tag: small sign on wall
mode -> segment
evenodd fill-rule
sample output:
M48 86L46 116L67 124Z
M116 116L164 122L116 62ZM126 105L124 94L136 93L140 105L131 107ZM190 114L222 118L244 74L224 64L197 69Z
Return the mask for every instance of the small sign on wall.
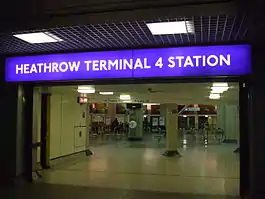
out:
M106 125L111 125L111 118L106 118L106 123L105 121Z

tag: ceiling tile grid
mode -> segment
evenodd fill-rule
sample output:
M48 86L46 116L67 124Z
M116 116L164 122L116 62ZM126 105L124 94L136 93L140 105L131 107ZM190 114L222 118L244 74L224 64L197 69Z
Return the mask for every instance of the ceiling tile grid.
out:
M88 25L65 27L41 30L35 30L30 32L49 32L64 40L62 42L39 44L33 44L27 43L10 35L0 35L0 54L16 54L56 52L63 52L80 51L84 50L89 51L117 49L140 48L149 47L178 46L189 45L196 45L212 43L247 42L249 38L248 29L249 25L246 15L219 15L217 16L205 16L170 18L163 19L163 21L193 21L194 25L195 33L183 34L161 35L152 35L146 24L154 22L161 22L161 19L150 21L126 21L92 25Z

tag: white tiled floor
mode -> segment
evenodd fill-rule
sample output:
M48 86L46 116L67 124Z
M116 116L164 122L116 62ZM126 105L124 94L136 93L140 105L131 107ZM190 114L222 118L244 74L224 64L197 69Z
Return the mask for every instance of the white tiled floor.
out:
M182 157L174 157L172 158L164 157L160 154L165 150L160 148L129 148L124 144L105 145L92 148L94 155L74 164L70 164L48 171L44 176L44 180L49 183L68 184L103 187L118 188L138 190L147 190L201 194L232 195L239 195L239 156L233 153L237 145L229 144L214 146L210 146L206 149L203 147L192 147L185 149L180 149Z

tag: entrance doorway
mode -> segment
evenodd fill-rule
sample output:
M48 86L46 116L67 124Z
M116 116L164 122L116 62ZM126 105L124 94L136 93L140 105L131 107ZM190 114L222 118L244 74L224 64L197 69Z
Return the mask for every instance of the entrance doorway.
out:
M239 145L239 91L240 87L238 83L228 82L218 82L219 84L224 83L228 85L228 89L220 93L220 98L214 99L210 97L215 83L165 83L117 85L90 85L56 86L48 88L50 95L49 157L45 156L53 170L44 171L43 177L46 182L90 186L99 186L97 179L104 179L104 186L114 188L126 188L130 187L134 189L205 194L232 195L239 195L240 173L240 164L239 154L233 152ZM176 110L175 117L176 126L175 131L177 135L175 142L179 154L173 157L165 157L165 153L168 149L167 130L172 127L167 122L168 117L165 112L168 105L175 105ZM86 87L94 91L89 93L81 91ZM93 180L89 178L83 179L82 176L94 176ZM112 126L115 119L119 122L114 126ZM36 92L40 92L42 88L36 88ZM161 184L161 180L165 180L165 186ZM42 152L40 151L40 162ZM91 156L87 156L88 151ZM135 132L136 126L139 127Z
M10 82L31 82L30 86L36 88L34 94L34 119L33 132L38 134L33 142L38 143L34 149L35 164L40 162L42 166L47 168L51 167L58 168L44 175L46 181L60 183L58 179L68 182L83 185L99 186L103 184L107 186L125 186L120 188L148 189L160 191L173 191L211 194L242 195L242 190L248 189L248 119L247 102L248 90L245 77L251 73L250 50L249 45L235 45L233 46L212 46L134 50L48 55L14 57L6 59L6 80ZM244 156L240 156L232 152L238 147L239 140L241 146L240 151L244 150ZM222 155L218 155L223 146L232 146ZM43 100L44 89L50 96L50 104L48 99ZM73 154L77 155L82 153L79 163ZM61 86L66 84L70 87L52 87L51 85ZM32 129L32 125L26 123L26 129ZM239 161L240 163L240 172L245 175L239 175ZM31 135L27 141L32 142ZM67 157L65 162L61 157ZM221 82L227 86L220 86ZM32 115L32 110L27 112ZM58 166L61 161L63 166ZM223 91L220 87L226 87Z

